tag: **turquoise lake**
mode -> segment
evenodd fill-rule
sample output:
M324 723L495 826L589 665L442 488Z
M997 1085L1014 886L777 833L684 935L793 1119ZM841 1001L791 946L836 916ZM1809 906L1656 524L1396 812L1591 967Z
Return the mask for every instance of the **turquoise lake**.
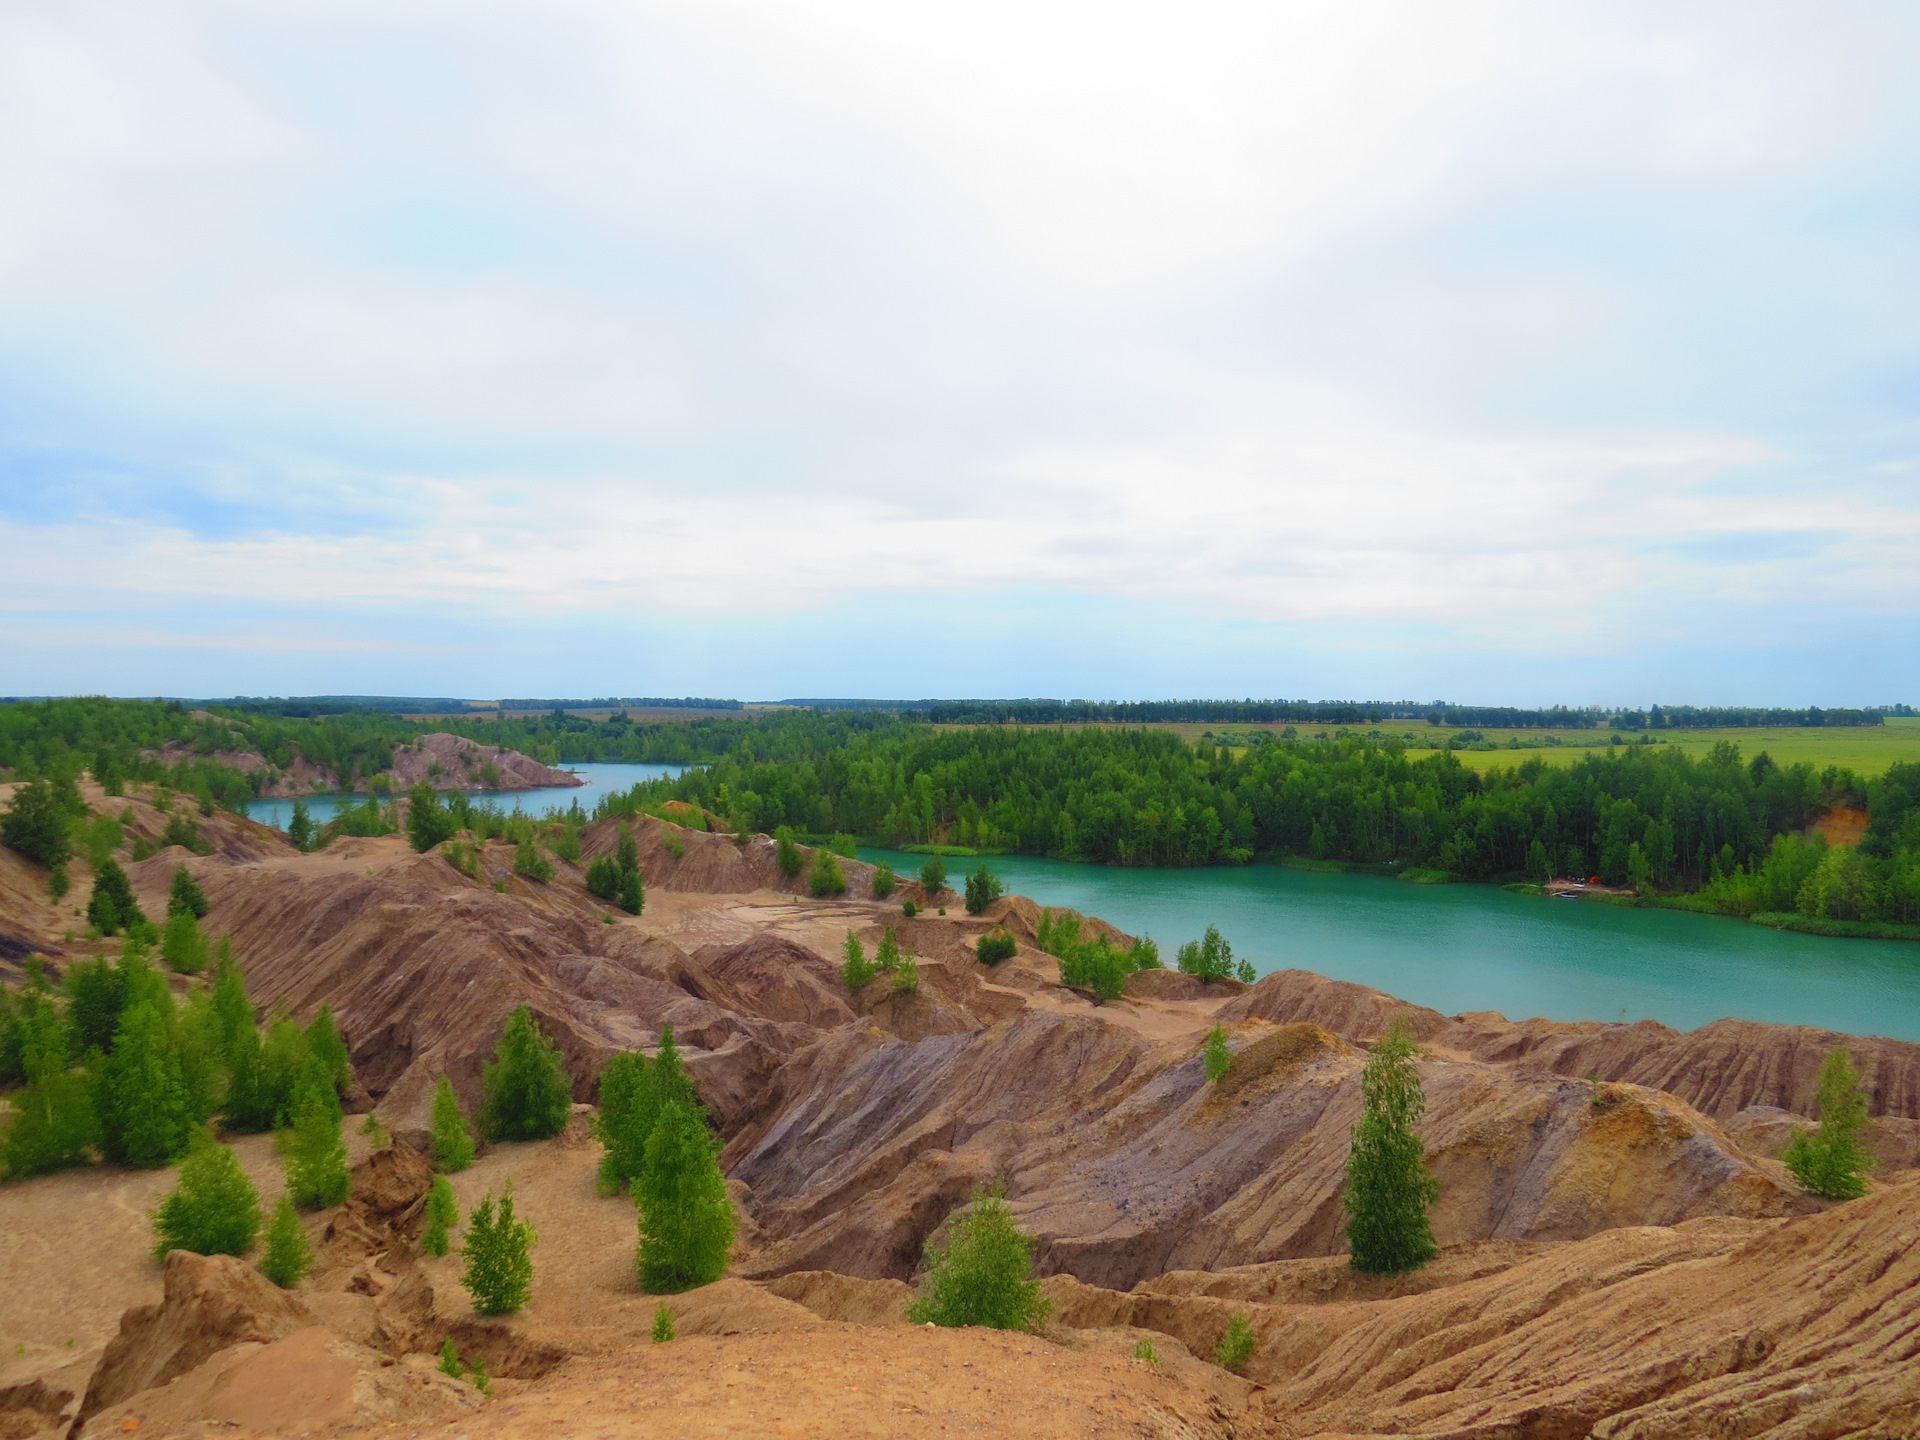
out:
M1260 973L1294 967L1375 987L1445 1013L1495 1009L1514 1019L1631 1021L1648 1017L1685 1030L1728 1016L1920 1041L1920 943L1829 939L1767 930L1744 921L1524 896L1481 885L1420 886L1386 878L1293 871L1272 865L1192 870L1124 869L1008 855L987 861L1011 893L1100 916L1130 933L1151 933L1169 965L1177 947L1212 923ZM926 857L862 848L862 860L889 860L901 875L916 875ZM957 889L978 861L949 860L949 883Z

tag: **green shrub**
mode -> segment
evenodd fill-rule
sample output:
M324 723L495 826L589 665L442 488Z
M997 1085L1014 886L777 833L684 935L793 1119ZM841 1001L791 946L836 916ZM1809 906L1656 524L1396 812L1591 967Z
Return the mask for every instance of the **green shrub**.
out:
M1437 1256L1428 1213L1439 1186L1424 1165L1424 1147L1414 1128L1425 1112L1424 1094L1414 1059L1418 1052L1404 1026L1396 1018L1385 1037L1374 1046L1362 1076L1363 1113L1352 1134L1345 1201L1351 1268L1366 1273L1396 1275L1419 1267Z
M170 997L164 1001L147 997L129 1005L119 1020L111 1053L105 1057L96 1089L96 1102L101 1122L103 1149L109 1159L146 1169L167 1165L187 1151L193 1125L180 1050L174 1039Z
M1243 1314L1236 1314L1231 1319L1222 1341L1213 1354L1214 1364L1235 1374L1242 1374L1256 1347L1257 1337Z
M424 782L411 787L408 794L407 831L410 845L417 852L425 853L436 845L453 838L460 828L456 820L448 811L434 787Z
M273 1220L268 1229L265 1252L258 1266L266 1277L280 1288L291 1288L311 1270L313 1263L312 1249L291 1195L283 1194L276 1206Z
M1217 926L1209 925L1201 941L1184 943L1178 952L1177 963L1180 971L1194 975L1206 983L1233 975L1233 959L1231 947L1220 934Z
M287 829L288 840L298 851L305 852L311 849L315 835L315 827L308 808L303 801L297 800L293 803L291 816Z
M1222 1026L1216 1025L1208 1033L1203 1049L1205 1071L1209 1083L1215 1084L1224 1079L1231 1067L1233 1057L1227 1043L1226 1031Z
M884 900L890 897L897 887L897 879L890 863L882 861L876 867L871 886L871 892L874 900Z
M944 888L947 876L947 867L943 858L936 854L929 857L920 871L919 879L926 897L930 903L936 899L940 891Z
M188 908L173 912L163 932L162 956L168 967L177 973L192 975L205 969L209 961L208 946L194 913Z
M528 839L517 843L513 868L515 875L543 884L552 881L555 872L552 864L532 840Z
M1157 945L1150 935L1142 934L1136 941L1128 956L1134 970L1151 970L1164 968L1159 953Z
M455 1379L461 1379L465 1373L465 1367L460 1360L451 1337L443 1340L439 1354L438 1371Z
M656 1308L650 1334L651 1343L657 1344L668 1343L675 1339L676 1334L674 1318L666 1303L662 1302Z
M977 871L968 876L965 888L965 907L969 915L978 915L1004 893L1002 883L983 862Z
M614 857L603 853L592 860L587 867L584 883L589 893L608 903L618 903L621 872Z
M209 913L210 904L203 889L183 864L176 868L172 881L167 912L170 918L184 912L190 913L195 920L203 918Z
M847 891L847 883L838 858L830 851L815 851L809 880L811 893L817 898L843 894Z
M849 928L843 948L843 962L840 972L841 981L850 992L857 993L873 980L878 972L878 967L866 957L863 945L853 931Z
M842 858L849 859L857 858L857 842L854 836L842 833L835 833L831 837L827 848L834 854Z
M176 1185L161 1201L153 1221L156 1237L155 1256L162 1259L169 1250L179 1249L205 1255L244 1255L254 1244L261 1223L258 1193L230 1149L218 1144L205 1130L196 1131Z
M43 779L30 781L16 788L6 816L0 820L0 841L36 864L52 867L65 861L69 854L67 812L78 798L77 793L69 799L51 782Z
M976 941L976 957L979 963L992 966L1017 955L1018 944L1014 937L1004 930L997 930L981 936Z
M919 906L911 899L906 899L902 905L902 913L905 918L914 918L919 912Z
M484 1068L485 1103L481 1118L482 1133L490 1142L550 1139L564 1128L571 1106L571 1094L560 1057L537 1024L528 1005L522 1004L508 1017L493 1061Z
M422 1249L428 1255L439 1257L447 1255L450 1245L450 1232L459 1222L459 1211L457 1201L451 1186L444 1175L435 1175L425 1205L426 1224L422 1236Z
M892 988L897 993L911 995L919 993L921 979L919 968L912 955L908 955L892 968Z
M789 827L782 826L775 831L776 849L776 866L780 874L789 879L797 877L805 866L805 858Z
M110 936L146 919L133 895L129 880L123 868L110 858L96 873L86 913L88 921L104 936Z
M600 1167L599 1189L608 1196L636 1182L645 1170L648 1141L664 1105L676 1102L703 1116L698 1096L681 1063L670 1023L663 1025L655 1057L651 1062L638 1050L614 1056L601 1076L596 1134L606 1148Z
M1868 1122L1866 1096L1859 1091L1860 1072L1851 1065L1849 1053L1843 1045L1829 1053L1819 1072L1816 1106L1820 1122L1817 1132L1798 1127L1781 1157L1800 1184L1811 1192L1831 1199L1852 1200L1866 1194L1866 1177L1875 1159L1857 1138Z
M469 1292L476 1312L482 1315L512 1314L524 1306L530 1297L533 1268L529 1253L538 1236L530 1222L516 1220L510 1180L497 1204L490 1191L471 1214L461 1253L468 1262L460 1284Z
M1150 1340L1142 1340L1136 1347L1133 1353L1134 1357L1156 1366L1160 1364L1160 1358Z
M348 1196L350 1181L346 1147L341 1139L341 1120L336 1103L316 1066L303 1078L294 1105L292 1126L285 1140L287 1189L295 1204L303 1209L326 1208L342 1204Z
M951 1220L947 1243L940 1246L929 1240L925 1250L926 1266L918 1296L905 1310L912 1323L956 1327L972 1325L1001 1329L1034 1330L1045 1321L1051 1304L1039 1294L1039 1282L1032 1278L1032 1250L1036 1242L1016 1229L1001 1186L977 1191L970 1206Z
M635 1262L641 1287L651 1293L672 1293L711 1283L724 1274L736 1226L717 1159L718 1147L698 1114L676 1099L662 1107L647 1143L644 1168L634 1187L641 1233Z
M437 1081L431 1111L431 1127L430 1158L435 1168L448 1173L458 1173L473 1164L475 1146L459 1108L449 1077L443 1074Z

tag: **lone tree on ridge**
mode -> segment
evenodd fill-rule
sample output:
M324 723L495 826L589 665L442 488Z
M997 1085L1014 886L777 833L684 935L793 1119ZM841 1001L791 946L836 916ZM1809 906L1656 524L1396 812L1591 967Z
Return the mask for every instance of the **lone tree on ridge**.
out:
M1395 1275L1418 1268L1439 1254L1427 1215L1439 1185L1424 1166L1424 1147L1414 1128L1425 1109L1424 1094L1414 1060L1418 1052L1410 1035L1397 1017L1372 1051L1362 1076L1363 1114L1352 1134L1346 1197L1351 1268L1366 1273Z

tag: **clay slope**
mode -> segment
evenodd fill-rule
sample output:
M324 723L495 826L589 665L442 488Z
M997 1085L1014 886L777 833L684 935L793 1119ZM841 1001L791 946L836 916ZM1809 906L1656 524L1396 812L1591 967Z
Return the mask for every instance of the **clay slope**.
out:
M1193 1043L1155 1045L1103 1020L1028 1010L985 1031L909 1042L868 1031L837 1032L797 1055L776 1077L770 1114L737 1134L723 1161L752 1191L752 1211L771 1243L749 1273L820 1268L873 1277L910 1275L930 1227L979 1182L1005 1175L1023 1227L1042 1238L1039 1265L1108 1286L1127 1286L1164 1271L1331 1253L1342 1247L1343 1170L1366 1054L1318 1026L1249 1024L1235 1037L1237 1074L1209 1087ZM1442 1241L1576 1238L1622 1224L1670 1224L1705 1215L1779 1216L1812 1208L1776 1163L1746 1156L1713 1124L1674 1098L1641 1088L1515 1075L1480 1062L1431 1058L1421 1064L1429 1107L1424 1133L1443 1195L1434 1220Z
M390 791L400 792L425 782L439 790L480 790L513 791L585 784L575 773L546 765L522 753L442 732L422 735L412 743L395 746L387 780ZM186 742L175 741L142 754L170 765L201 757L243 773L271 772L260 793L271 797L294 798L340 789L340 777L333 768L309 762L296 747L291 765L281 770L258 751L243 749L222 750L201 756ZM364 793L372 790L372 776L361 776L352 788Z
M1222 1019L1264 1018L1275 1022L1308 1021L1356 1039L1380 1035L1394 1016L1401 1016L1425 1045L1494 1062L1534 1066L1565 1076L1592 1076L1665 1090L1710 1116L1724 1120L1751 1106L1775 1107L1805 1116L1813 1108L1819 1066L1834 1046L1845 1043L1862 1072L1872 1114L1920 1120L1920 1044L1877 1037L1850 1036L1815 1028L1726 1019L1683 1033L1648 1019L1628 1025L1591 1022L1509 1021L1494 1011L1448 1017L1364 986L1329 979L1300 969L1265 976L1256 992L1222 1009Z
M1337 1293L1330 1303L1268 1303L1271 1291L1288 1301L1308 1300L1307 1265L1292 1277L1262 1266L1213 1274L1169 1274L1126 1294L1048 1282L1066 1322L1163 1329L1197 1350L1215 1341L1235 1313L1247 1317L1260 1338L1247 1374L1269 1386L1265 1405L1299 1437L1382 1434L1481 1439L1693 1440L1697 1437L1911 1437L1920 1425L1920 1184L1911 1181L1833 1210L1787 1223L1705 1219L1672 1229L1626 1228L1507 1261L1481 1277L1417 1274L1385 1287L1420 1285L1420 1292L1357 1302Z

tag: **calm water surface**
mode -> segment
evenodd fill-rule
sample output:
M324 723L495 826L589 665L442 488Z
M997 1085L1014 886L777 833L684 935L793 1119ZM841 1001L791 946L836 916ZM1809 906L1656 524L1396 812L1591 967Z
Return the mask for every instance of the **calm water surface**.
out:
M1829 939L1771 931L1744 921L1523 896L1482 885L1421 886L1378 877L1299 872L1270 865L1186 870L1123 869L1007 855L988 861L1010 892L1100 916L1132 933L1150 932L1170 965L1178 943L1198 937L1210 922L1262 973L1295 967L1368 985L1440 1011L1498 1010L1514 1019L1657 1020L1685 1030L1728 1016L1920 1041L1920 943ZM890 860L901 875L916 874L926 857L862 848L862 860ZM957 887L977 861L948 860L949 882Z
M470 792L476 804L490 800L509 812L517 809L536 816L551 807L566 808L576 799L589 814L602 794L629 789L637 781L678 776L693 767L684 765L608 763L579 763L560 767L578 775L587 783L577 787L547 787L511 792ZM365 794L317 794L305 799L315 824L323 824L342 808L364 803ZM254 820L284 829L291 818L292 799L264 799L250 802L246 813Z

